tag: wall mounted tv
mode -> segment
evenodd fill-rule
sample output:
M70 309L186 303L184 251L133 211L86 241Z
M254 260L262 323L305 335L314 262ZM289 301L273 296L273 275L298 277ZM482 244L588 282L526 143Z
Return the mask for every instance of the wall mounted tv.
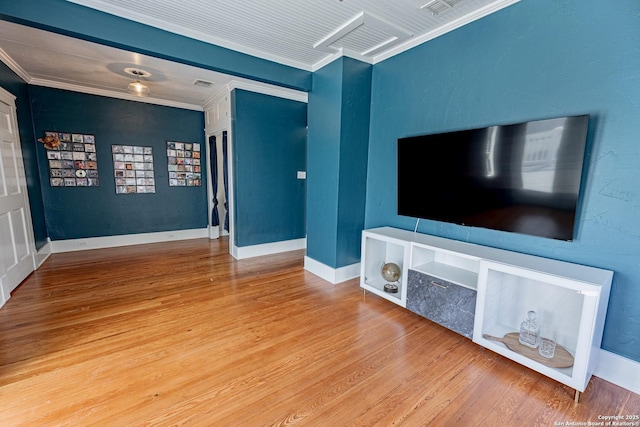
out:
M589 119L588 114L435 134L398 138L398 191L397 198L399 215L571 241L574 236L574 227L582 174Z

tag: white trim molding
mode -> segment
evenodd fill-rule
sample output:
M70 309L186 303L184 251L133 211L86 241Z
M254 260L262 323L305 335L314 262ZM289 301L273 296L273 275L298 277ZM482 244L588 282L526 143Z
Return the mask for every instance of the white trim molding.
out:
M52 253L52 249L51 240L47 237L47 243L40 248L35 254L35 268L38 269L48 258Z
M308 102L308 93L300 91L267 84L257 83L248 83L243 81L233 80L227 84L229 93L234 89L241 89L249 91L273 96L306 103Z
M153 97L141 97L127 93L123 93L111 90L101 89L43 79L38 79L34 78L30 80L29 84L63 90L107 97L145 103L197 111L204 111L203 107L199 105L167 100Z
M57 253L116 247L143 244L165 242L177 240L184 240L202 238L209 238L209 232L208 228L200 228L202 229L179 230L160 232L98 237L62 240L57 240L51 241L51 249L53 253Z
M598 377L640 395L640 363L608 351L601 349L599 356L598 363L595 370L594 375Z
M306 249L306 238L297 239L249 246L239 247L235 247L232 252L232 256L237 259L245 259L260 256L268 255L302 249Z
M333 268L326 265L307 256L304 257L304 269L317 276L333 284L336 284L359 277L361 264L357 263L338 268Z
M27 83L31 82L32 77L16 62L2 49L0 47L0 61L2 62L15 73L23 80Z
M8 104L14 104L16 97L15 95L5 89L1 87L0 88L0 101L2 101ZM15 107L12 107L13 112L15 113L16 111Z
M209 233L209 239L214 240L214 239L218 239L220 236L220 226L210 226L208 227Z

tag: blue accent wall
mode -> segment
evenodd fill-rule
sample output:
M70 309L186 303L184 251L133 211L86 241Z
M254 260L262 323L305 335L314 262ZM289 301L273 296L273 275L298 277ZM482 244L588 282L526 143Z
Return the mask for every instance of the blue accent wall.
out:
M202 112L186 110L35 86L30 88L35 134L40 136L49 131L91 134L95 135L100 187L53 187L49 186L48 167L44 146L38 144L38 154L47 226L51 240L82 238L201 228L207 228L207 213L206 174L203 170L203 185L198 187L168 187L168 164L166 142L171 141L200 143L204 153L204 116ZM153 150L156 192L152 194L116 194L111 147L115 145L151 146Z
M615 270L602 348L640 362L640 228L639 145L640 124L640 3L635 0L619 0L615 6L593 0L573 1L538 0L521 2L374 66L366 218L366 227L388 225L412 230L417 220L396 215L396 141L398 137L576 114L591 114L590 155L586 160L588 173L584 182L575 241L566 242L422 220L418 231L470 242ZM428 197L428 188L438 185L438 177L429 175L429 163L439 159L425 159L424 180L415 184L416 197Z
M337 268L360 262L361 233L364 226L368 142L369 112L371 101L371 65L349 58L343 57L332 62L315 73L313 89L309 96L308 192L307 256L333 268Z
M338 200L338 207L336 263L335 267L341 267L360 262L361 238L365 217L367 168L367 161L369 138L369 123L371 100L371 83L372 69L371 65L346 57L343 60L343 87L341 117L340 174Z
M33 131L32 119L30 106L28 85L2 62L0 62L0 86L17 97L15 102L23 160L27 185L33 230L36 249L39 249L47 243L47 235L44 210L38 170L38 162L36 152L36 144Z
M148 26L121 18L63 0L17 0L0 2L0 19L30 26L114 47L228 74L300 90L307 91L311 89L311 72L276 63Z
M338 198L340 157L342 88L342 59L332 62L314 73L313 80L313 90L309 95L308 117L309 123L307 166L307 256L326 265L334 267L337 265L336 251L337 245Z
M233 228L235 244L240 247L305 238L305 213L306 181L297 178L297 171L306 171L307 117L307 103L236 89L231 93L234 200L234 219Z

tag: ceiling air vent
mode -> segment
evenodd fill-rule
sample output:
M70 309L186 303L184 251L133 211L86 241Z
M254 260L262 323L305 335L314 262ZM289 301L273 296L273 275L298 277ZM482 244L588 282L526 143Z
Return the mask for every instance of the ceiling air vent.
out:
M194 87L195 86L197 86L206 88L210 88L214 83L209 81L198 79L193 82Z
M419 8L430 12L434 15L439 15L450 10L454 7L469 0L434 0L428 2Z
M444 0L447 4L453 8L454 7L457 5L467 1L469 0Z

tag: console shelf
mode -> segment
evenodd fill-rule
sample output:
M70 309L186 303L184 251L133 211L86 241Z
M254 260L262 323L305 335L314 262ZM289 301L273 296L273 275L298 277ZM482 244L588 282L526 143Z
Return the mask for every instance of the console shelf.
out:
M470 289L476 289L478 276L476 273L449 265L437 262L431 262L411 267L413 270L451 282Z
M478 344L571 387L576 390L576 397L585 389L597 363L613 272L607 270L471 244L387 227L363 231L360 286L416 313L472 339ZM537 311L543 337L553 337L566 356L573 359L572 366L557 368L535 352L511 350L504 342L495 341L495 337L502 338L517 331L529 310ZM395 262L400 266L402 273L397 294L386 294L383 289L385 282L378 271L384 262Z

